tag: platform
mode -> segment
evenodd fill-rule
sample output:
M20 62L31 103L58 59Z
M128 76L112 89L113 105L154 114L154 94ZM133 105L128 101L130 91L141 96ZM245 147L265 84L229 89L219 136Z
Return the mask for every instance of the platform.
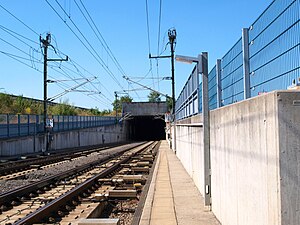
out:
M169 147L167 141L162 141L159 149L158 160L155 167L152 180L141 217L139 225L198 225L218 225L220 224L211 211L204 207L204 202L203 198L184 168L174 153Z

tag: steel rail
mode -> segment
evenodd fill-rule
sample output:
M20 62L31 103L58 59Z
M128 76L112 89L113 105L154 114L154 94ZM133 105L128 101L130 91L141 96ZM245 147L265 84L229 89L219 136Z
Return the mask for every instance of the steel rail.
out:
M44 179L39 181L19 188L2 194L0 194L0 206L3 205L10 204L10 202L17 199L19 202L21 197L25 196L30 193L37 191L39 189L58 181L63 179L69 176L83 171L97 165L105 163L111 159L118 156L122 155L125 152L143 144L144 143L139 143L139 144L132 146L121 151L117 153L112 154L108 156L104 156L104 158L89 163L57 174Z
M12 171L20 171L28 169L30 169L30 166L35 164L43 166L49 164L57 162L64 160L62 157L69 157L74 158L78 156L78 154L88 152L86 153L91 153L95 151L101 151L109 148L119 146L117 145L111 145L107 146L96 146L73 149L74 150L67 149L66 151L68 152L62 152L56 153L52 155L46 156L41 157L43 158L31 158L3 163L0 164L0 176L6 175L7 174Z
M138 151L121 160L110 167L104 170L95 176L87 180L78 186L54 200L30 214L15 223L15 225L27 225L37 223L39 223L45 219L45 216L49 218L52 214L57 212L61 207L66 205L69 202L74 199L86 190L98 183L98 180L105 177L113 172L123 166L121 165L127 163L130 159L147 148L153 144L152 142L146 146Z

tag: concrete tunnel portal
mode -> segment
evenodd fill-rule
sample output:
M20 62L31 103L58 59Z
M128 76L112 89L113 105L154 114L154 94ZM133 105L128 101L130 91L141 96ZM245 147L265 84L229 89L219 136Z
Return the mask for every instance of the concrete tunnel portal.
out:
M164 120L164 116L167 111L167 106L166 102L151 103L149 102L133 102L129 103L123 103L122 108L122 114L124 118L126 133L128 141L149 141L162 140L166 138L165 129L166 124Z
M133 118L127 121L127 129L126 131L128 135L128 139L132 141L150 141L161 140L165 139L166 136L165 131L165 122L161 117L151 116L134 116Z

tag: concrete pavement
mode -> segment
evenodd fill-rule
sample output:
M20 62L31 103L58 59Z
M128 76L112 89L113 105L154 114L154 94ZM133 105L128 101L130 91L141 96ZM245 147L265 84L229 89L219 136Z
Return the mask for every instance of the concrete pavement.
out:
M172 150L170 150L167 141L162 141L159 151L158 160L153 175L152 183L151 183L140 222L140 225L214 225L218 225L220 224L215 217L212 212L205 208L204 205L203 198L191 179Z

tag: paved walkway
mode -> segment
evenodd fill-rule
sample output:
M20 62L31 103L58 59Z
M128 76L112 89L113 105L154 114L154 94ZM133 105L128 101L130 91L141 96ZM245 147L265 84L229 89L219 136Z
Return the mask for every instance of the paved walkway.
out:
M214 215L209 210L205 209L203 199L193 182L172 150L170 150L167 141L162 141L159 151L158 159L155 170L153 174L153 178L145 204L142 216L140 221L140 225L215 225L219 225L219 224Z

